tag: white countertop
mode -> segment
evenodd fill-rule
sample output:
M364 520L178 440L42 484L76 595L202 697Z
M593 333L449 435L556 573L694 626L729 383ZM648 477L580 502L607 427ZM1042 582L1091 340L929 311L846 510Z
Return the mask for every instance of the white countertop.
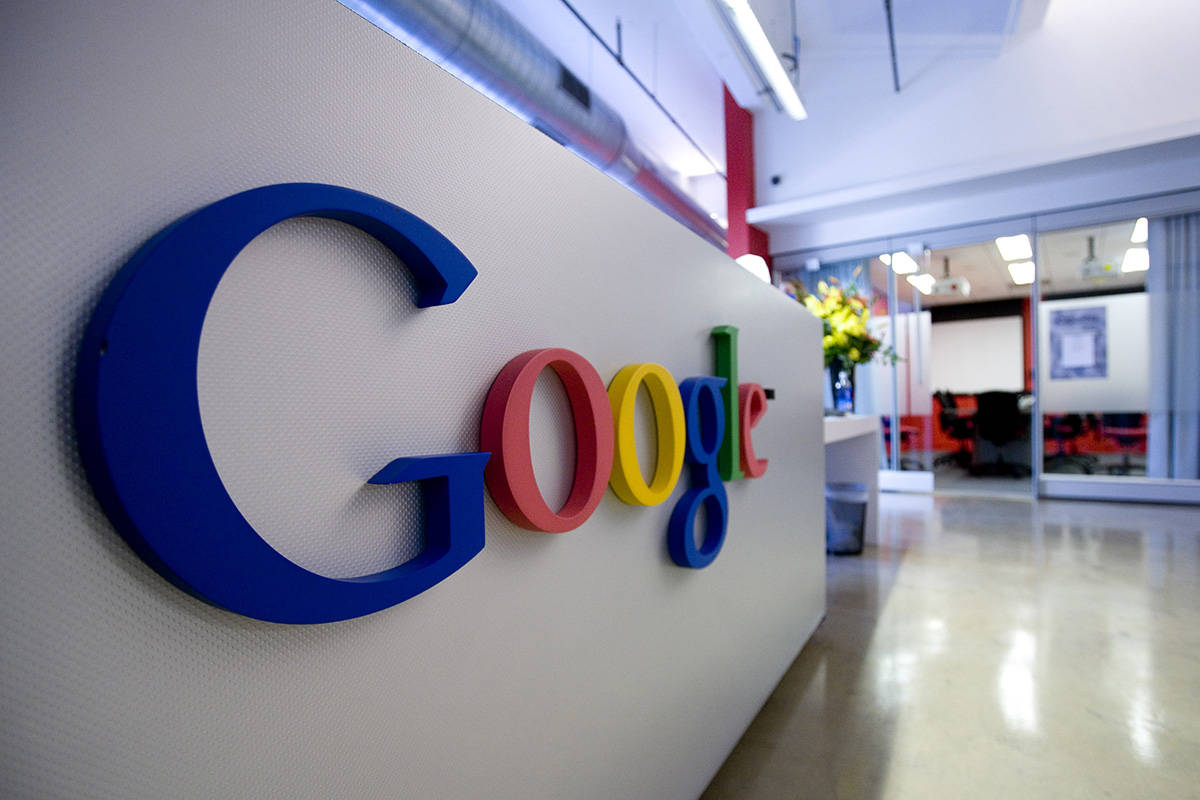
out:
M871 434L878 435L880 428L880 418L876 415L849 415L845 416L824 416L824 443L828 444L859 436Z

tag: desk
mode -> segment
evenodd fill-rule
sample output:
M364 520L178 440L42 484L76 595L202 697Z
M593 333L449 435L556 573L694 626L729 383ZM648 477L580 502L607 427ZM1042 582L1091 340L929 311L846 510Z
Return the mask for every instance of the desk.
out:
M864 484L867 488L868 498L864 524L864 543L871 545L878 545L878 506L880 455L880 420L879 416L850 415L840 417L830 416L824 417L825 479L827 483L838 482L848 482Z

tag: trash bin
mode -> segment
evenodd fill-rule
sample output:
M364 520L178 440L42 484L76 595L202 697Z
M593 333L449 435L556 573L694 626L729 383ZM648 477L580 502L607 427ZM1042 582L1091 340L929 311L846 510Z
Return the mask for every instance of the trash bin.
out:
M868 492L865 484L857 483L831 483L826 486L825 494L826 502L826 545L827 553L835 555L845 555L860 554L863 549L866 507L868 500Z

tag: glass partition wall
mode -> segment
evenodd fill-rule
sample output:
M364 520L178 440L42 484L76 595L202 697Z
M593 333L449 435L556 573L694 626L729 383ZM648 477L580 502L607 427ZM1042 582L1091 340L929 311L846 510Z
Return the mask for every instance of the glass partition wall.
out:
M776 271L803 291L825 280L852 283L869 299L872 316L867 327L897 354L895 363L882 358L856 370L855 412L881 417L880 484L882 489L1200 503L1200 198L1195 191L951 229L928 231L837 248L777 255ZM827 384L826 406L835 405Z
M927 491L931 489L934 433L929 377L930 313L921 307L921 294L902 277L918 274L928 254L919 253L916 260L903 251L893 255L890 242L882 241L867 245L867 253L835 252L799 262L785 257L776 261L786 287L802 298L807 293L818 294L821 284L840 287L861 296L868 310L867 331L882 342L880 353L872 362L860 365L853 371L854 395L853 413L879 416L881 421L880 457L881 485ZM832 413L838 406L834 385L838 376L826 373L824 384L825 406Z
M1093 224L1073 225L1070 213L1042 221L1049 227L1037 239L1042 298L1037 313L1040 410L1047 444L1039 488L1040 496L1200 503L1200 212L1200 203L1169 198L1146 204L1129 204L1118 220L1109 209Z
M1150 265L1148 247L1148 221L1145 217L1040 234L1037 241L1041 296L1038 313L1040 377L1039 384L1041 420L1044 434L1043 471L1048 475L1145 475L1150 401L1150 322L1146 280Z

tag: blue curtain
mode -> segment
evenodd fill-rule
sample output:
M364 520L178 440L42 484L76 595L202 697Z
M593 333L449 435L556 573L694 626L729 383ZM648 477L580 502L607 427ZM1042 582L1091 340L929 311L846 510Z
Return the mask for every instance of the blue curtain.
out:
M1147 475L1154 477L1200 479L1200 213L1151 220L1149 237L1150 267L1147 277L1151 319L1151 391Z

